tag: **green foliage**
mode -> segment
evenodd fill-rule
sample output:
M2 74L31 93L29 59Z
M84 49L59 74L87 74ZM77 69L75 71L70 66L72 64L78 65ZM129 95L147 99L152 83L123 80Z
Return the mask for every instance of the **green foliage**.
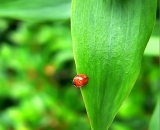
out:
M81 89L82 94L90 121L91 126L93 130L104 130L108 129L111 123L119 109L122 104L130 92L138 76L139 71L141 66L141 60L147 43L150 37L154 24L156 17L156 0L153 1L149 0L140 0L133 1L123 0L125 1L109 0L106 1L102 0L93 0L95 1L87 0L72 0L72 11L71 22L72 26L73 48L76 65L77 73L83 73L89 76L89 81L87 85Z
M84 112L80 113L84 110L84 106L82 101L80 97L80 93L74 87L70 87L72 78L75 74L75 69L73 60L71 38L70 34L69 21L62 23L57 22L49 23L39 23L33 24L26 22L18 22L13 20L9 20L1 19L8 27L8 29L4 29L1 33L1 37L0 48L0 69L1 67L0 80L0 129L5 130L9 129L20 130L24 129L27 130L38 129L40 128L46 130L52 129L61 130L66 129L73 130L77 130L82 129L87 130L89 126ZM75 102L82 102L78 105L74 105ZM77 119L77 114L80 114L78 121ZM13 25L17 28L13 29ZM78 124L80 124L84 125L82 126ZM78 125L80 126L74 127Z
M160 111L160 96L158 102L157 100L157 105L156 106L153 114L150 122L149 130L159 130L160 126L159 127L160 123L160 118L159 117L160 113L159 109Z
M51 20L60 20L69 19L70 13L70 4L71 0L34 0L30 1L26 0L15 0L17 1L11 0L1 0L0 9L0 17L7 17L19 19L24 20L40 21Z
M152 35L145 49L144 54L145 55L159 56L159 31L160 21L157 20L156 24L155 25L154 29L152 33Z
M72 43L70 33L69 9L70 5L70 0L48 0L44 1L40 0L34 0L30 1L22 0L1 0L0 9L0 130L90 130L89 121L86 116L86 112L83 101L81 97L80 91L71 85L71 79L76 75L72 51ZM120 109L109 130L143 130L147 128L155 105L157 101L158 89L158 80L159 70L157 53L149 47L149 53L147 52L142 62L142 67L141 72L133 90ZM152 36L157 38L157 25L152 35ZM21 20L25 21L27 22L22 22Z

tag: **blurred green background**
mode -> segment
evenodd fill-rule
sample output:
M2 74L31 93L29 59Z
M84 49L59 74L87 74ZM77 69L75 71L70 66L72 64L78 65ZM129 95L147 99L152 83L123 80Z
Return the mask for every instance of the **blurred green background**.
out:
M80 90L72 86L72 79L76 74L75 66L72 51L72 45L70 25L70 8L71 0L50 0L46 1L42 0L33 0L30 3L26 0L7 0L9 1L0 0L1 3L0 8L0 130L90 130L89 121L87 117L85 107L81 95ZM159 23L159 12L157 7L157 21L155 25L155 28L145 52L139 77L131 93L120 109L120 110L112 124L109 130L148 130L150 119L154 110L158 98L159 84L159 46L158 48L159 40L159 29L158 31Z

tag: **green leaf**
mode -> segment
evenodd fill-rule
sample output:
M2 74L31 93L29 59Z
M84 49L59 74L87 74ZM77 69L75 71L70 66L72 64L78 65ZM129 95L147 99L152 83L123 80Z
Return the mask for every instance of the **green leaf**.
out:
M70 6L71 0L34 0L30 1L26 0L1 0L0 9L0 17L5 17L14 18L22 20L34 20L38 21L51 20L60 20L69 19L70 15Z
M160 21L158 20L157 20L154 27L151 37L148 42L148 43L144 52L144 55L151 56L159 56L160 52L159 54L159 31Z
M149 41L145 49L144 54L144 55L155 56L159 56L159 37L158 36L156 37L157 36L152 36Z
M76 65L77 73L84 73L89 77L89 81L87 85L81 88L82 95L84 100L87 111L89 117L92 130L104 130L108 129L120 107L130 92L138 76L141 65L141 60L147 43L151 34L154 24L155 20L156 8L156 0L133 0L135 1L127 0L72 0L72 11L71 22L72 30L73 48L75 61Z
M144 55L153 56L159 56L159 31L160 21L158 20L157 20L154 27L151 37L149 40L144 52Z
M154 111L152 116L151 119L149 127L149 130L159 130L160 128L160 96L159 99L157 102L157 104Z

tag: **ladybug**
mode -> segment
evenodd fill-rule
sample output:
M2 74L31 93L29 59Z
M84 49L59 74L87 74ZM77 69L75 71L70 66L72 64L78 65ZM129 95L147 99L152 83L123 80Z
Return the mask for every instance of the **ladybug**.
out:
M87 84L88 80L88 77L84 74L80 74L76 75L73 79L72 83L75 87L80 88Z

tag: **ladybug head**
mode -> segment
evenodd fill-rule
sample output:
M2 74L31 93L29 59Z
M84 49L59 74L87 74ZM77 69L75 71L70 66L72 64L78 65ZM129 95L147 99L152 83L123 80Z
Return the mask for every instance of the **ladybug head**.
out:
M76 86L75 82L72 80L72 85Z

